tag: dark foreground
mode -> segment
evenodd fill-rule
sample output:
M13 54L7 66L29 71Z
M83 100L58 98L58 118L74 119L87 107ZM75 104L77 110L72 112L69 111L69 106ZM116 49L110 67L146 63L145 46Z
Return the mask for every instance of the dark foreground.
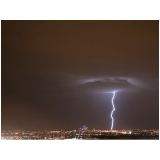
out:
M93 139L108 140L106 139L110 140L109 139L113 140L114 139L118 140L119 138L119 140L122 139L135 139L133 140L140 139L154 139L155 141L155 139L159 140L159 136L157 135L153 136L145 135L103 135L99 136L92 136L91 140L92 139Z

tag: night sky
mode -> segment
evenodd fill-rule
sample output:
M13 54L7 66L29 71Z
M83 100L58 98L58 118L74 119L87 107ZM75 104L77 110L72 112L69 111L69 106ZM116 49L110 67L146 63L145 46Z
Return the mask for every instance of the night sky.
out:
M150 21L1 21L1 130L13 130L17 129L28 130L70 130L77 129L85 124L90 129L111 129L111 121L110 114L112 110L112 105L111 101L114 90L116 93L114 101L116 111L113 113L114 121L114 129L159 129L159 21Z

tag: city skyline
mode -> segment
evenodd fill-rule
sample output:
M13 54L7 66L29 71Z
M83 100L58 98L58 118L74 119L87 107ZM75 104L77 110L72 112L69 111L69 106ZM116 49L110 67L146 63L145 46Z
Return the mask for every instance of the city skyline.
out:
M106 130L111 128L112 119L111 114L113 107L112 98L115 91L114 105L115 109L113 114L114 122L113 129L159 129L159 21L143 21L138 21L1 21L1 88L1 130L71 130L76 128L85 124L91 128Z
M126 139L146 139L159 140L159 130L139 130L141 129L133 130L94 130L96 129L90 130L84 125L83 127L78 129L79 130L63 131L65 130L57 131L20 131L22 130L9 131L9 132L2 130L1 135L1 140L81 140L79 139L88 140L97 140L101 139L105 140L112 139L117 139L121 140Z

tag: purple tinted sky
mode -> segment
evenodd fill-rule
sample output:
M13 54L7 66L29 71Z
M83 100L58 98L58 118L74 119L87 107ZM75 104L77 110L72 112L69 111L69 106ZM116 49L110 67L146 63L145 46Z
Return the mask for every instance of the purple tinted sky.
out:
M113 129L158 129L159 125L159 21L2 21L1 24L1 83L1 129L12 130L10 129L42 130L77 129L85 124L91 129L110 129L111 125L111 120L110 115L112 108L111 102L112 92L117 90L114 103L116 109L113 115L115 120Z

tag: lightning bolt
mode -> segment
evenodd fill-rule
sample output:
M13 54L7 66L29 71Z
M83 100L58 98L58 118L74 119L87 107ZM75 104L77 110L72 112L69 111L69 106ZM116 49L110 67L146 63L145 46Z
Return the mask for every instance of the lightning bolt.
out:
M113 116L112 116L115 109L113 101L115 96L115 92L113 92L112 103L113 109L111 113L112 122L111 127L111 131L113 128L114 120Z

